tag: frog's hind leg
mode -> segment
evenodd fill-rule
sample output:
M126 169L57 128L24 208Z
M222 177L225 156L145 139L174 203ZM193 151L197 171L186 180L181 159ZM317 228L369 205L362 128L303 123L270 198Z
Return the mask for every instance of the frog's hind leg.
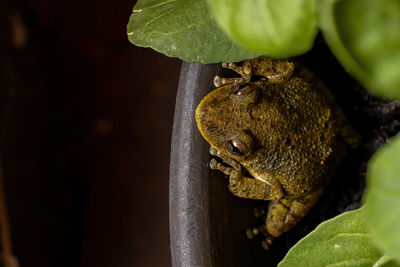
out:
M261 245L264 249L268 250L274 239L289 231L307 214L317 201L323 192L323 188L320 188L300 198L284 198L277 200L270 201L266 218L265 224L260 227L254 227L247 230L246 234L248 238L252 238L258 235L264 235L264 239L261 243ZM261 211L261 216L266 216L262 213Z
M324 188L320 188L302 197L293 199L285 198L278 200L269 202L269 208L267 216L266 225L267 232L274 237L278 237L284 233L290 230L307 214L317 201L322 193Z

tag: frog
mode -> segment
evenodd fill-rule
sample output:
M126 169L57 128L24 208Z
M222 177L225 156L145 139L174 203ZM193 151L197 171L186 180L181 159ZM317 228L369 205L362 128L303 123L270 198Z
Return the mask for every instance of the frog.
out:
M199 131L210 146L209 152L213 157L209 164L210 169L218 170L227 175L229 182L228 188L233 195L243 198L268 201L268 211L265 217L265 222L261 226L246 230L249 239L262 233L264 237L261 244L265 249L269 249L274 239L291 230L311 209L317 202L346 152L348 146L355 148L360 145L361 137L353 127L329 90L313 73L294 60L260 57L237 63L222 63L222 67L233 70L240 76L231 78L215 76L214 81L215 88L202 99L195 112L195 118Z

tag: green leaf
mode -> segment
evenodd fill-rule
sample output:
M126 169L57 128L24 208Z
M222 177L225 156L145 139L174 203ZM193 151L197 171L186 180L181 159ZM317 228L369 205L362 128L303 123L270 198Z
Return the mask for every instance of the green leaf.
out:
M363 199L366 203L365 212L367 223L373 239L379 247L386 251L390 255L400 260L400 166L399 162L400 156L400 134L394 138L374 155L370 161L368 166L367 179L367 189Z
M327 41L330 47L343 66L353 75L359 80L374 94L386 98L400 98L400 0L321 0L319 10L320 26Z
M216 19L226 32L236 41L244 47L252 51L271 57L277 57L281 58L293 56L301 54L311 49L315 37L317 32L317 5L316 0L208 0L212 11L215 15Z
M400 266L394 263L385 255L373 246L366 225L362 209L344 213L334 218L322 223L312 232L291 248L283 260L279 263L278 267L292 267L297 266L318 267L329 266L333 267L346 266L384 266L390 266Z
M133 44L143 47L150 47L159 52L171 57L177 57L186 61L193 61L205 63L228 62L235 62L256 57L259 55L246 51L230 40L228 36L221 30L209 13L206 5L205 0L139 0L135 6L127 27L128 38Z

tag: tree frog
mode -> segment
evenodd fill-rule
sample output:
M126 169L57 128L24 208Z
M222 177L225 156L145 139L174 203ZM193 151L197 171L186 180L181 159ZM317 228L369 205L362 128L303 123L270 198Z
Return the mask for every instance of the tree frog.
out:
M266 236L261 245L267 249L275 238L290 230L304 217L317 201L345 152L345 143L356 148L360 142L360 137L346 118L327 88L315 75L299 64L291 61L265 58L257 58L244 61L240 64L230 63L222 63L222 67L231 69L238 73L241 77L231 78L215 77L214 84L217 88L209 93L197 107L195 115L197 125L202 135L210 145L210 154L216 157L211 160L210 165L211 169L219 170L229 176L229 191L239 197L269 201L268 211L265 225L248 231L249 238L261 232Z

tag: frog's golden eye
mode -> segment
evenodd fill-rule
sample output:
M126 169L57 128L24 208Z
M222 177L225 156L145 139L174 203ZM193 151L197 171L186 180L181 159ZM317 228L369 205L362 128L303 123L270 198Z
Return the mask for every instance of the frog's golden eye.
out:
M243 156L249 153L250 151L249 147L247 145L237 138L235 138L227 142L227 148L228 152L232 154L234 156Z
M241 95L245 95L249 93L255 89L248 83L237 83L233 88L232 93L239 96Z

